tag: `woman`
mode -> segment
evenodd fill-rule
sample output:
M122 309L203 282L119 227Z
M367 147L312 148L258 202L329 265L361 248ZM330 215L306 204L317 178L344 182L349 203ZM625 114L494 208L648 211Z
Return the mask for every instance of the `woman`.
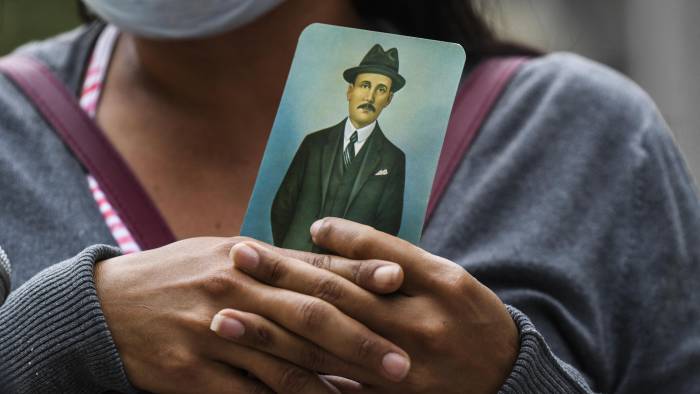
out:
M698 243L690 238L700 230L700 209L694 187L660 116L646 95L620 75L574 55L554 54L531 60L515 75L465 158L424 233L422 245L430 254L366 227L330 218L311 227L314 242L345 256L336 258L294 253L227 236L240 225L299 32L312 21L359 27L391 26L404 33L447 39L459 36L467 49L488 57L495 44L464 1L416 5L415 20L398 16L399 1L383 6L351 1L234 1L222 11L186 1L115 6L107 1L87 1L113 28L97 22L60 37L19 49L44 61L74 90L139 180L179 242L141 253L119 226L119 211L101 215L95 203L106 205L89 177L8 79L0 79L2 108L0 242L13 264L13 290L0 311L2 386L18 392L78 392L147 390L153 392L494 392L581 392L691 391L699 387L698 308ZM446 21L432 28L421 26L426 10L433 10ZM167 22L190 20L200 22L173 26ZM101 244L116 243L131 254ZM459 15L473 15L466 25ZM299 266L294 258L314 263Z

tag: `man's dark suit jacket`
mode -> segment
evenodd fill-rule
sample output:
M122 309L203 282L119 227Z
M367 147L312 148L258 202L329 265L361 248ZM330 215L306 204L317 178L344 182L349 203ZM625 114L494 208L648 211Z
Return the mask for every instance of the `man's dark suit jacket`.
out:
M271 221L274 244L286 248L309 251L313 249L309 231L311 224L319 218L326 204L332 170L337 160L342 160L337 153L342 147L345 119L336 125L307 135L297 151L275 197L271 211ZM405 154L385 137L377 123L373 131L356 156L356 160L362 160L342 216L347 219L372 226L379 230L395 235L399 232L402 217L405 176ZM367 149L366 153L360 157L363 149Z

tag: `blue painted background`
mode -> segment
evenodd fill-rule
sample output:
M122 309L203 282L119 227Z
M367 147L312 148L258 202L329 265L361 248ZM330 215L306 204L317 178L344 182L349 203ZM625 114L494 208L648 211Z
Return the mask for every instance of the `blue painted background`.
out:
M276 192L298 147L306 134L337 124L348 115L348 105L346 96L347 84L342 77L342 71L358 64L370 48L377 42L386 50L396 46L399 54L399 72L406 80L406 85L395 94L390 105L383 110L378 120L384 134L406 154L406 178L404 198L404 210L399 237L414 243L419 242L425 212L440 151L465 58L463 48L457 44L313 23L301 35L283 95L244 222L241 234L271 243L270 208Z

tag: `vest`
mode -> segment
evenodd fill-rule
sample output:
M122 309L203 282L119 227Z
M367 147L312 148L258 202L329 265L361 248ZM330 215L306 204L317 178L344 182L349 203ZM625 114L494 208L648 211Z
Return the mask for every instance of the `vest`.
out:
M343 157L344 147L342 143L338 144L339 148L337 149L332 172L329 179L328 190L323 206L320 217L325 217L329 216L338 217L344 217L347 205L355 180L358 175L360 168L374 137L375 133L373 132L356 155L347 169L343 170ZM344 138L342 133L340 138Z

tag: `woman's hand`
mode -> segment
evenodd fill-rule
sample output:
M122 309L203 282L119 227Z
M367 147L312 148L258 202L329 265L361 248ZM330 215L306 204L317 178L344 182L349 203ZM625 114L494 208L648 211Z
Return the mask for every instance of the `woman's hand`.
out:
M315 370L335 374L348 371L368 379L374 379L382 374L379 360L387 353L406 355L402 350L345 315L335 315L330 320L318 320L319 314L335 308L309 296L264 285L233 269L228 255L232 246L243 238L196 238L177 242L155 250L116 257L96 264L95 281L102 308L128 377L135 387L152 392L205 393L260 393L264 392L297 393L334 393L339 391ZM227 341L215 335L209 328L215 313L224 308L234 308L239 311L269 316L293 331L319 330L311 338L330 350L342 349L339 353L344 359L357 361L364 367L355 367L319 348L295 364L270 354L270 348L281 354L288 354L299 348L285 348L289 343L264 342L269 338L263 330L257 332L259 344L265 344L265 351ZM342 387L356 387L352 383L341 379L328 378ZM258 379L247 377L245 371ZM372 347L361 347L370 342Z
M358 392L405 393L429 392L450 393L464 392L487 393L497 391L511 371L519 349L518 331L504 305L495 294L476 280L461 267L447 260L431 254L407 242L363 225L336 218L326 218L312 226L312 237L315 243L344 257L314 255L307 253L284 251L251 243L236 246L233 251L235 266L263 283L322 298L336 306L339 311L365 324L368 328L401 346L410 356L410 372L400 383L365 378L345 372L340 375L362 382L364 387ZM403 269L403 281L399 293L386 296L373 295L354 284L362 271L365 259L381 259L399 264ZM234 342L265 351L254 342L234 338ZM247 330L256 326L254 319L242 318ZM317 328L323 329L331 315L319 320ZM301 259L315 264L300 264ZM393 279L394 284L401 283L401 279ZM236 312L222 311L224 315Z

